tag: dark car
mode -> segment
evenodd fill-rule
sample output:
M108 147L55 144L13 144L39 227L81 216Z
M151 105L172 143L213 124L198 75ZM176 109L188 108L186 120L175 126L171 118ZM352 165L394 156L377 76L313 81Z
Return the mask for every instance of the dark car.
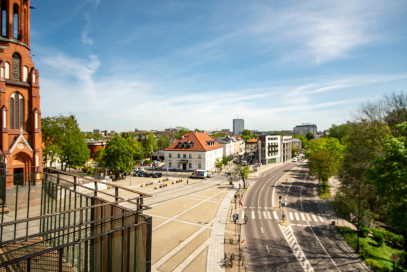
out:
M139 172L140 171L137 171L133 173L133 176L138 176Z
M145 174L144 172L144 177L150 177L151 175L151 174L146 172Z
M151 176L152 178L156 178L160 177L159 173L153 173Z
M139 172L137 176L140 177L144 177L145 173L143 172Z
M158 172L156 173L155 173L158 177L162 177L162 173Z

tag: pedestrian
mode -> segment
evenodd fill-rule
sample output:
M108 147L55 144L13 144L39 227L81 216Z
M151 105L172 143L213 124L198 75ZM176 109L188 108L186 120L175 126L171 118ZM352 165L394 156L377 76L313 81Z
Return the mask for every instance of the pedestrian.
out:
M187 178L187 185L189 181L188 180Z

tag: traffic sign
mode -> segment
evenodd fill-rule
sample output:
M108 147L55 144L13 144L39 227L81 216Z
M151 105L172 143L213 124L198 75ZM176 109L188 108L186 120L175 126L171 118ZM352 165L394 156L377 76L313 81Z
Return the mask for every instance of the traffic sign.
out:
M237 221L239 217L239 215L238 214L234 214L233 217L234 221Z
M284 218L287 216L284 214L281 216Z
M320 183L319 182L318 187L322 187L322 184Z
M399 259L399 258L396 254L392 254L391 257L391 258L393 262L397 262Z
M285 207L285 203L282 203L281 206L284 207Z

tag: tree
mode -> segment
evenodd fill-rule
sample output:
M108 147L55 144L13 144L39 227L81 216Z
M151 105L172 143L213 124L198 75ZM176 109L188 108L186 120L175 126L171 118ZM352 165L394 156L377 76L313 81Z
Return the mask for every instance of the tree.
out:
M234 175L238 176L242 179L243 183L243 188L246 188L246 182L248 178L249 173L253 173L248 166L244 166L239 164L235 169L234 174Z
M315 174L318 178L325 193L328 182L328 179L337 172L341 164L343 157L344 146L340 143L338 139L334 138L321 138L309 141L306 156L309 162L309 166L310 172Z
M386 219L404 235L405 247L407 250L407 165L407 122L395 126L401 135L397 137L392 137L387 140L384 146L384 154L372 161L372 165L367 171L367 175L369 179L374 185L376 189L375 192L378 197L381 204L388 207L387 211L388 211Z
M303 150L304 149L306 149L308 143L308 139L303 135L292 135L292 138L295 138L301 140Z
M250 130L244 129L241 134L243 136L252 136L252 134Z
M177 127L177 132L175 136L176 139L179 139L187 133L189 132L193 132L190 129L182 127Z
M331 127L328 131L329 135L329 137L336 138L342 143L344 143L345 137L349 136L349 135L351 132L351 125L348 123L344 124L338 125L333 124Z
M145 157L150 157L154 152L158 150L158 148L156 140L153 133L151 132L149 132L147 137L143 142L144 153Z
M133 152L133 157L134 161L141 160L144 156L144 148L142 144L142 143L131 137L127 138L126 139L126 140L131 148L133 149L134 153Z
M116 180L120 175L120 173L124 172L129 171L133 168L134 164L134 151L127 141L123 138L119 136L115 136L108 141L104 153L103 160L106 167L115 174Z
M67 117L60 115L61 116L47 117L42 119L42 136L45 147L43 151L45 161L49 160L47 155L51 156L51 161L55 158L59 158L61 165L61 170L66 170L67 167L81 167L88 161L90 152L85 141L85 134L80 131L76 118L72 115Z
M307 139L308 140L314 139L314 135L310 132L308 132L305 136Z
M292 156L293 158L297 156L299 152L299 148L297 146L293 145L292 148Z
M222 169L223 165L223 161L219 158L218 157L215 161L215 165L214 163L215 168L219 169L219 173Z
M169 134L164 133L160 135L157 141L157 145L159 150L163 150L169 146L170 144L170 139L168 135Z

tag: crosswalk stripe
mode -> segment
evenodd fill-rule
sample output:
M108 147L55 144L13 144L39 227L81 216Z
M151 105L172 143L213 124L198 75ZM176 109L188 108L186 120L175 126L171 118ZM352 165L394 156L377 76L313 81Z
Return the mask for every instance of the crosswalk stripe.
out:
M261 213L258 209L258 214L260 220L261 218Z
M307 212L306 216L308 221L312 221L310 216Z
M320 221L321 222L325 222L323 218L320 216L318 216L318 218Z
M275 218L276 220L279 219L278 215L276 211L273 211L274 220Z
M298 213L293 214L295 215L295 218L298 222L300 219Z
M255 219L255 213L256 212L252 211L252 219Z
M267 219L266 212L264 210L263 213L264 219Z
M267 211L268 219L272 219L271 214L272 213L268 212Z
M290 220L294 220L293 214L290 212L289 213Z
M305 215L302 213L300 213L300 215L303 221L306 221Z
M313 214L311 215L314 221L317 222L318 222L318 221L317 217Z

